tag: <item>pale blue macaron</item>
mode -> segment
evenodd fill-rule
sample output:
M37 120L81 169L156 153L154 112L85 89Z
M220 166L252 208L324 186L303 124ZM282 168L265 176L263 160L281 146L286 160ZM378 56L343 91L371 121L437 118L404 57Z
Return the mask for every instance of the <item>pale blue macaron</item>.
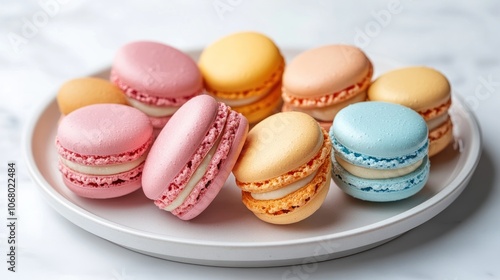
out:
M330 131L330 136L334 149L332 156L332 177L334 181L343 191L352 196L366 201L393 201L403 199L413 195L423 188L428 179L430 166L428 158L428 131L426 123L422 117L413 110L397 104L372 101L353 104L341 110L336 116ZM353 174L346 170L345 165L355 168L357 174ZM375 178L365 175L373 172L373 170L378 170Z

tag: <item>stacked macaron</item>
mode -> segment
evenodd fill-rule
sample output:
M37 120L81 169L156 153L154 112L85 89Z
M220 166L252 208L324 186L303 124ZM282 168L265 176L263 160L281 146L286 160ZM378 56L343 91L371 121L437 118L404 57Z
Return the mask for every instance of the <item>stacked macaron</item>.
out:
M192 99L186 103L177 111L158 136L152 148L145 165L142 180L144 193L160 208L170 212L181 219L186 220L192 219L204 211L216 196L224 184L230 173L241 150L248 131L248 122L242 115L232 110L226 105L207 95L202 95Z
M254 124L275 112L281 103L281 83L284 66L284 59L279 50L272 40L262 34L254 32L241 32L221 38L204 49L198 61L198 65L203 76L206 91L218 100L227 104L234 110L241 113L248 119L249 123Z
M369 88L368 95L370 100L391 102L403 105L415 110L426 120L428 126L430 143L429 152L429 156L434 156L446 148L453 141L453 126L448 111L451 105L451 92L450 85L447 79L443 74L436 70L428 67L407 67L388 72L378 78Z
M317 211L324 201L329 190L331 178L330 174L331 166L330 160L331 146L327 132L309 115L299 112L276 113L265 119L253 127L249 133L241 154L233 170L237 185L242 191L242 199L247 208L263 221L275 224L291 224L305 219Z
M193 97L202 93L203 89L202 78L199 70L192 58L180 51L170 46L161 43L145 41L138 41L124 45L117 53L111 69L111 81L117 85L125 94L129 103L136 108L148 115L157 134L179 107Z
M283 79L283 90L282 94L284 103L281 111L298 111L306 113L315 118L324 128L329 129L336 114L347 105L367 100L366 91L370 84L373 73L373 67L371 62L361 49L347 45L328 45L306 51L298 55L289 63L284 72Z
M90 198L111 198L126 195L140 188L143 168L148 153L153 141L153 129L147 116L138 110L129 106L117 104L94 104L77 109L62 119L59 125L56 138L56 145L59 156L59 168L65 185L77 195Z
M412 196L423 188L428 178L430 165L428 158L428 136L426 123L422 117L414 111L401 105L383 102L361 102L349 106L341 110L336 117L330 131L330 135L334 151L332 158L333 166L333 180L343 191L352 196L362 200L382 202L400 200Z

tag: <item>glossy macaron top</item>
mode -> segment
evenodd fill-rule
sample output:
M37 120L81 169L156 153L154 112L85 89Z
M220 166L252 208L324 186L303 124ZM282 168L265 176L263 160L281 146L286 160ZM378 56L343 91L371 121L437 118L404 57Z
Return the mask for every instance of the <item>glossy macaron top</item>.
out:
M370 61L364 53L356 47L347 45L328 45L305 51L296 56L286 67L283 76L283 90L289 95L300 97L312 97L330 94L343 90L360 82L368 76L372 66Z
M390 102L400 104L411 108L420 112L437 107L447 102L450 98L450 85L447 79L443 74L436 70L428 67L422 67L409 67L393 70L382 75L373 82L368 91L368 96L369 100Z
M317 122L307 114L299 112L286 112L272 115L260 122L251 129L248 135L240 157L233 170L234 175L242 182L251 182L262 181L277 177L284 174L305 164L317 153L322 146L323 142L323 135Z
M260 86L272 77L272 76L283 63L283 59L277 47L271 39L262 34L254 32L240 32L222 38L208 46L204 49L199 59L198 65L208 87L220 91L242 91L255 88Z
M411 109L400 105L384 102L376 102L362 102L351 105L341 110L337 115L330 130L330 134L333 139L333 144L336 150L349 150L351 154L362 156L369 156L383 159L401 157L403 158L427 147L427 125L423 118L417 113ZM423 157L425 153L422 154L419 158Z
M201 74L194 60L186 54L179 50L170 46L158 42L142 41L138 41L124 45L117 53L112 66L112 71L122 83L132 88L140 93L162 98L175 98L194 95L200 92L203 86Z
M118 104L95 104L78 109L68 115L62 119L58 127L57 138L59 145L69 152L74 153L80 156L100 156L119 155L123 154L124 157L129 157L128 153L135 151L151 141L153 129L148 117L140 111L132 107Z
M171 118L167 126L165 126L158 136L148 156L146 170L143 179L144 192L149 199L157 199L164 191L166 187L179 173L192 157L204 139L208 131L212 126L217 117L218 109L218 104L216 100L206 95L202 95L190 100L181 107Z
M64 83L59 90L57 96L57 100L60 111L63 115L67 115L75 110L88 105L104 103L127 104L127 101L122 91L115 85L109 81L101 78L93 77L83 77L70 80Z

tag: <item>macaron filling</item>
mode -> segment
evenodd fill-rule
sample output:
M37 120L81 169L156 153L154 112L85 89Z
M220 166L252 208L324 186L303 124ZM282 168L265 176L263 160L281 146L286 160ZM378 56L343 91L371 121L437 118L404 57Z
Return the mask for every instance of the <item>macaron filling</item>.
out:
M120 164L124 162L128 162L133 161L143 156L150 148L153 142L153 136L151 136L144 144L135 150L127 152L114 155L87 155L69 150L63 147L58 138L56 138L56 148L59 155L63 158L67 160L81 165L96 166L101 166L115 164Z
M176 198L169 204L162 208L167 211L172 211L178 207L182 205L182 204L188 197L195 187L203 177L208 169L211 161L217 151L217 149L221 139L220 137L203 159L201 163L199 164L197 168L188 181L186 185Z
M342 109L352 103L358 102L365 101L367 97L366 91L363 92L354 96L353 97L332 105L324 107L302 107L294 106L290 104L285 104L282 111L297 111L305 113L320 121L327 121L331 122L334 118L337 113Z
M426 156L422 159L422 163L413 171L405 175L399 177L380 179L368 179L356 176L348 172L337 162L333 160L333 165L332 174L335 181L339 180L339 181L348 186L365 192L398 192L418 186L420 186L427 181L430 167L430 162Z
M448 99L440 105L435 107L420 109L416 111L426 120L426 121L446 113L451 106L452 100L448 96Z
M422 159L408 166L392 169L374 169L353 165L339 157L335 154L335 161L339 164L346 170L353 175L363 178L370 179L384 179L398 177L403 176L412 172L418 168L422 163Z
M66 159L62 157L59 158L60 162L67 167L79 173L94 175L111 175L126 172L131 170L135 168L145 161L147 155L146 153L137 159L119 164L103 165L96 166L94 165L84 165L73 162Z
M272 191L261 193L250 193L253 198L257 200L266 200L279 199L284 197L296 191L310 183L314 178L319 170L316 170L311 174L299 180L279 189Z
M185 96L175 97L165 97L155 96L150 93L137 90L128 85L120 79L116 71L112 70L110 76L111 81L117 85L129 98L133 99L145 104L156 106L171 106L178 107L185 103L192 98L202 93L203 89L202 86L191 94Z
M370 85L373 73L373 67L370 63L370 66L366 76L362 80L339 91L319 96L313 97L296 96L289 92L283 87L283 101L297 107L309 108L314 107L324 107L329 106L333 104L339 103L343 101L351 98L355 95L362 91L365 91L368 87Z
M138 101L129 97L127 97L127 101L128 101L130 105L141 111L147 115L151 117L161 117L172 116L179 108L179 106L155 106L146 104Z
M428 128L430 131L435 129L439 127L448 121L449 115L447 112L436 118L430 119L426 121Z
M63 179L68 181L82 188L111 188L118 187L131 182L140 180L144 166L144 163L142 163L134 169L124 172L116 174L108 175L91 175L79 173L71 169L60 163L59 164L59 169L63 175Z

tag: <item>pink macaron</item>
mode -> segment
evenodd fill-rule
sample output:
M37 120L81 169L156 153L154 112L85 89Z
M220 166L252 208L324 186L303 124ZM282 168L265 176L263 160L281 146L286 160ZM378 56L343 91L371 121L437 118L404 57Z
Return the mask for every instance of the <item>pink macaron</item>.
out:
M142 182L144 194L149 198L160 208L170 212L182 220L190 220L197 216L205 210L217 195L230 174L245 141L248 130L248 122L245 117L207 95L201 95L190 100L181 107L172 117L160 133L152 147L144 167Z
M56 139L56 146L59 157L59 168L65 185L76 194L83 197L100 199L118 197L128 194L140 188L145 159L153 141L153 128L147 116L140 111L132 107L118 104L96 104L77 109L62 119L58 127Z
M117 53L112 66L110 79L124 92L130 104L148 115L157 133L165 125L176 110L183 104L203 91L202 76L194 60L180 50L158 42L138 41L124 45Z

